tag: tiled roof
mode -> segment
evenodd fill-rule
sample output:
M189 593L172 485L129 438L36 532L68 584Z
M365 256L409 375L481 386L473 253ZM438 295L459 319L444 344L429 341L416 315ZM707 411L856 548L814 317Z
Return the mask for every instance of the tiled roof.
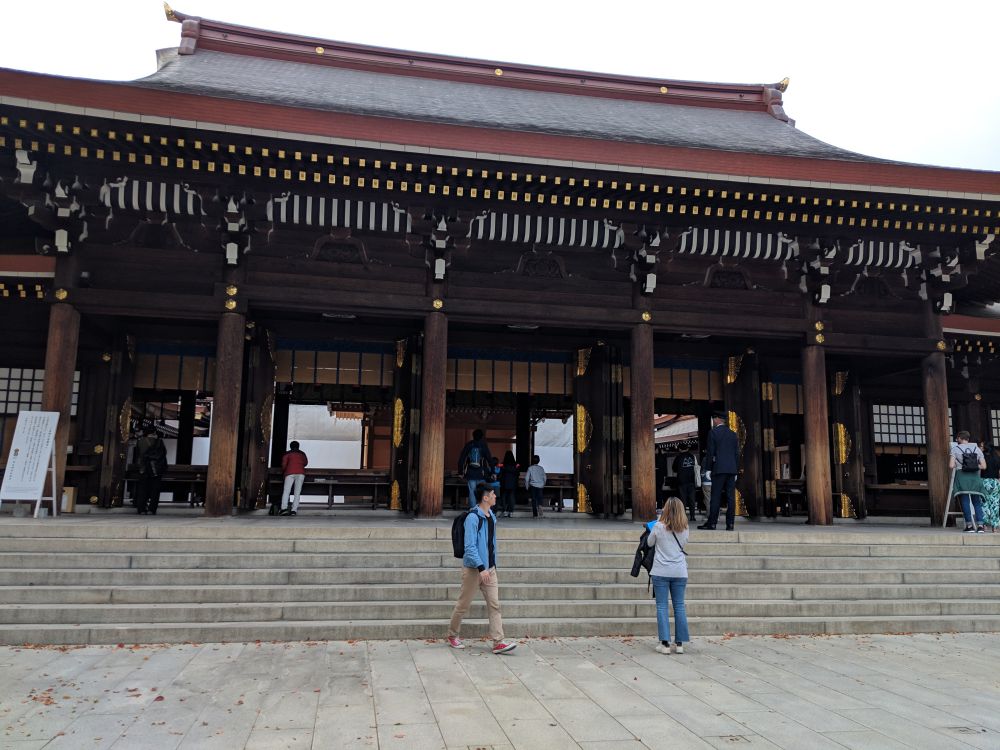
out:
M162 51L159 72L131 84L146 88L349 114L623 142L759 154L880 163L886 162L829 145L764 112L577 95L308 64L200 49L196 54L178 55L175 50Z

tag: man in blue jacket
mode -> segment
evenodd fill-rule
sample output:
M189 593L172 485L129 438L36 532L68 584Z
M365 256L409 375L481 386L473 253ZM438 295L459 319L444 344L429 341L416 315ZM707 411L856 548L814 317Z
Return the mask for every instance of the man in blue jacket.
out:
M516 644L504 640L498 590L498 580L496 570L496 515L491 511L496 502L495 489L479 482L474 491L477 504L467 515L464 524L464 534L465 546L461 592L451 617L448 634L448 643L452 648L461 649L464 645L459 635L463 618L467 614L477 587L482 592L487 608L489 624L489 636L493 642L493 654L507 653L515 648Z
M707 468L711 474L712 488L709 515L705 523L697 527L700 529L715 530L721 505L721 499L724 494L727 498L726 529L732 531L734 527L736 502L735 497L736 478L739 470L739 437L726 425L726 415L717 412L712 419L713 427L709 434L707 454Z

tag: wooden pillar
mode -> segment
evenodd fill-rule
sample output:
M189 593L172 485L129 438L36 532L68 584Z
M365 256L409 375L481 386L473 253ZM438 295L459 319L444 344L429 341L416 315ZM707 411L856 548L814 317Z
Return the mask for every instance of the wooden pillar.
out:
M531 413L532 405L532 398L530 394L516 394L515 439L515 461L525 470L530 464L534 447L533 440Z
M940 351L925 356L922 361L922 378L926 421L927 449L927 464L930 519L933 526L941 526L948 506L951 476L949 466L950 437L948 425L948 398L945 353Z
M228 312L222 314L219 324L216 353L217 366L213 398L210 455L206 484L205 516L223 516L232 514L234 497L237 484L237 457L240 429L240 413L242 386L245 318L242 313Z
M422 378L422 406L420 420L419 483L417 515L421 517L432 517L441 515L443 502L446 398L447 350L448 324L446 315L439 312L431 312L425 319Z
M740 468L736 484L737 496L742 499L743 509L749 518L757 518L764 511L763 450L763 439L761 415L762 408L759 357L753 349L748 349L742 354L729 357L724 362L725 385L724 390L727 410L730 414L730 427L737 432L741 441ZM734 413L736 417L736 425L732 423ZM738 506L737 515L742 511Z
M290 404L290 393L285 387L278 387L275 393L271 440L271 460L270 464L272 468L281 468L283 455L287 451Z
M175 464L190 465L193 457L193 446L196 411L196 395L194 391L183 391L180 396L180 401L178 425L178 432Z
M631 339L630 389L630 435L631 439L630 468L632 495L632 520L648 521L654 517L656 506L654 428L654 396L653 391L654 349L652 325L642 323L632 328Z
M54 303L50 310L42 401L42 410L60 413L55 439L56 476L55 480L56 502L59 502L64 484L71 416L72 396L79 338L80 314L72 305L65 303Z
M830 377L830 406L833 447L833 464L834 515L840 517L851 517L843 512L853 506L856 518L861 519L867 516L864 451L865 447L860 390L857 370L834 370ZM846 495L849 502L845 505L842 497Z
M829 417L827 397L825 353L821 346L805 346L802 352L802 364L804 403L805 447L805 469L806 489L811 523L815 525L832 525L832 489L830 460Z

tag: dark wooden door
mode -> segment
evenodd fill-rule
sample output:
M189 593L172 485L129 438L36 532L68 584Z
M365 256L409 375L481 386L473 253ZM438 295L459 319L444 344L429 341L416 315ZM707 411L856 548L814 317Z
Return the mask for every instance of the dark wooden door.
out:
M391 406L391 451L389 501L390 509L412 512L417 508L419 453L419 420L422 390L421 383L422 337L419 333L396 342L393 385L393 400Z
M600 343L594 347L578 350L575 384L574 456L577 491L576 510L604 517L620 516L625 510L624 466L625 426L622 355L619 348Z

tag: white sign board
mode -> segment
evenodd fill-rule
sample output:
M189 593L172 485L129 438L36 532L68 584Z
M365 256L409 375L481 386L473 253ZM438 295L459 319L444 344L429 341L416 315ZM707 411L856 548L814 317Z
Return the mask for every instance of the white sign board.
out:
M0 491L0 500L18 500L39 501L43 499L47 474L53 464L53 454L55 435L59 417L59 412L20 411Z

